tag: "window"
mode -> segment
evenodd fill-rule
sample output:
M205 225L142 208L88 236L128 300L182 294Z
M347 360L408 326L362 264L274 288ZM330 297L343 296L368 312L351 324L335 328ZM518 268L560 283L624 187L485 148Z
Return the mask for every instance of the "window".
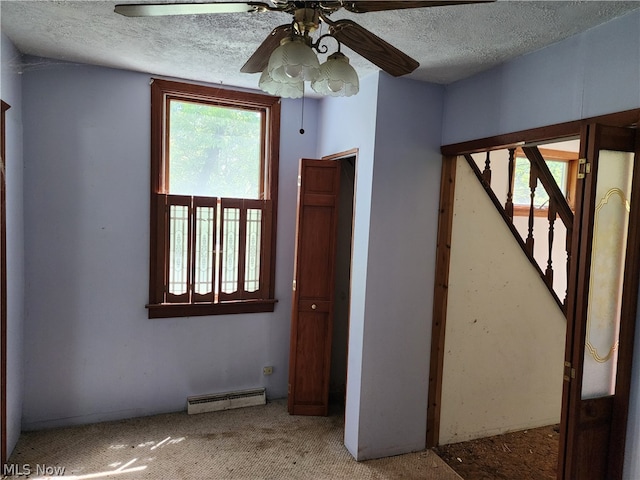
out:
M539 150L545 160L548 167L561 191L567 200L572 209L575 190L578 154L574 152L540 148ZM514 215L529 215L531 199L531 191L529 186L530 170L530 162L519 147L515 153L515 164L513 180L513 193ZM535 216L547 215L549 196L539 180L534 197L534 212Z
M262 95L155 79L152 84L152 142L150 302L148 306L150 318L274 311L275 248L280 108L279 98Z

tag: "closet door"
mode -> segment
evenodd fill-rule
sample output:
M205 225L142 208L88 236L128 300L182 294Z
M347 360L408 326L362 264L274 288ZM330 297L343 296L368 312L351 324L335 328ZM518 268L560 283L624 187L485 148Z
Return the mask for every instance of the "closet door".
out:
M298 213L293 288L290 352L288 404L288 413L299 415L327 415L331 359L334 301L334 281L340 165L338 161L302 159L300 165L298 196Z

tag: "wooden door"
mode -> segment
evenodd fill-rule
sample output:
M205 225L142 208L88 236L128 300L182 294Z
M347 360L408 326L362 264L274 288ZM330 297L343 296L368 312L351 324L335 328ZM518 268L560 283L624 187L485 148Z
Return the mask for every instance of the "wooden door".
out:
M338 199L340 175L339 161L302 159L300 164L298 202L298 213L294 272L290 352L288 406L289 413L299 415L327 415L331 358L331 350L334 291L334 276Z
M622 478L636 311L640 254L640 162L636 129L591 125L584 129L581 140L581 158L586 160L580 166L577 197L576 220L579 224L573 239L573 251L578 254L570 269L568 308L568 326L558 478L566 480L614 480Z

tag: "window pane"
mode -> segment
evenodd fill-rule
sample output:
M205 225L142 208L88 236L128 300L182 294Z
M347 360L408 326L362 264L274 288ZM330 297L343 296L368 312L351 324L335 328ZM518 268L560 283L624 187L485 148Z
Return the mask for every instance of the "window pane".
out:
M169 164L169 178L168 193L185 195L217 197L259 199L261 195L261 136L262 114L258 112L175 100L170 100L169 119L170 123L168 152Z
M215 207L196 207L196 235L194 292L201 295L207 294L212 292L213 284L213 276L212 271L213 267L214 253L213 249Z
M225 208L223 211L223 221L224 235L222 242L223 256L222 254L221 292L229 294L233 293L237 291L238 275L239 228L240 224L240 209L236 208Z
M583 372L582 398L593 398L615 394L618 353L620 318L628 232L633 171L634 154L625 152L601 151L596 183L596 194L591 255Z
M181 295L187 292L187 286L188 264L187 258L188 254L188 212L189 208L187 206L171 205L169 215L170 242L169 249L169 286L168 290L170 294Z
M514 173L514 186L513 203L519 205L530 205L530 196L531 192L529 187L530 167L529 159L517 157ZM568 169L568 162L558 161L546 161L547 165L562 193L566 196L566 192ZM547 193L539 180L535 189L534 206L537 208L548 207L549 197Z
M247 209L246 257L245 264L245 284L244 289L248 292L254 292L260 289L260 258L261 236L261 229L262 211L257 209Z

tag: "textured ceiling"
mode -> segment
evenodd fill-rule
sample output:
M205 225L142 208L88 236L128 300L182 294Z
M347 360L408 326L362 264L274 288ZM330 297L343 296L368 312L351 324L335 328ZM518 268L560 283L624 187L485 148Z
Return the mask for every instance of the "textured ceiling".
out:
M133 1L0 0L1 32L6 34L22 53L53 59L100 65L205 82L257 88L258 74L241 74L239 69L273 28L291 21L290 15L277 12L141 18L128 18L113 13L116 3L156 3L163 0ZM350 18L419 61L420 67L408 76L415 79L445 84L464 78L525 53L533 51L639 8L640 1L499 1L494 3L353 14L342 10L332 15L333 19ZM373 64L347 49L343 49L361 77L378 70ZM36 64L23 65L15 58L15 69L44 67Z

